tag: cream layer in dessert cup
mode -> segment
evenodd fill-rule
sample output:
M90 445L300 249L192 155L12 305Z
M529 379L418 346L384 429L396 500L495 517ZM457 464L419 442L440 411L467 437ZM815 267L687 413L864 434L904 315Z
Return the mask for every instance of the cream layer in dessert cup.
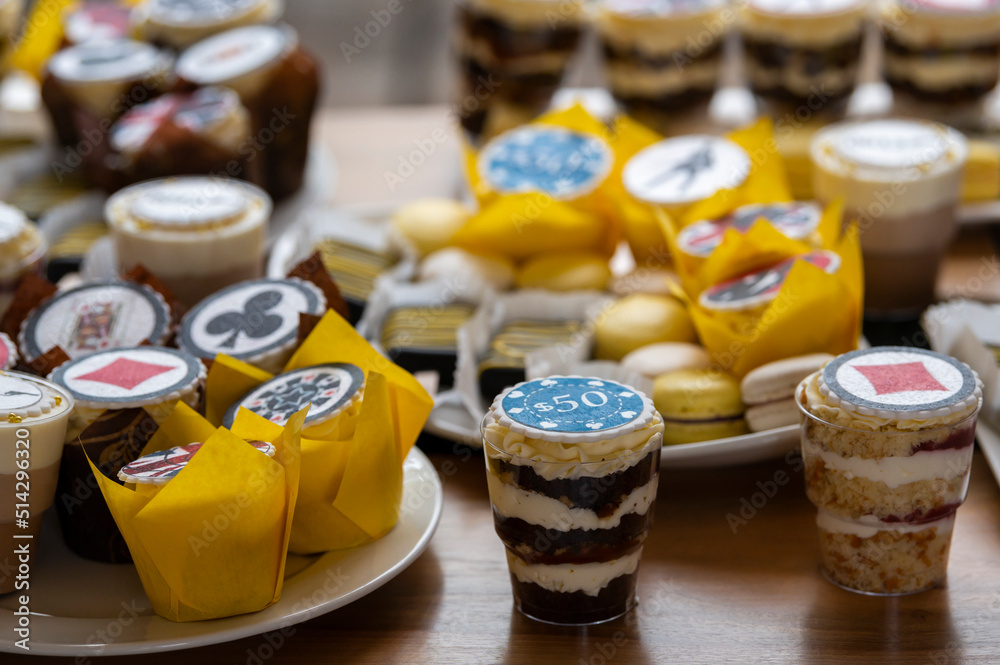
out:
M605 63L605 72L613 95L633 115L665 115L706 105L714 92L720 72L723 42L736 15L736 10L723 0L702 0L692 3L679 3L672 0L603 0L592 7L591 19L601 42Z
M801 382L795 396L801 412L801 443L807 496L818 509L822 572L837 585L862 593L894 595L922 591L944 580L955 513L966 497L973 451L976 420L982 401L982 385L973 370L953 358L921 349L902 347L876 347L841 355Z
M865 307L867 316L910 316L918 313L933 301L937 273L941 260L956 229L956 214L961 192L962 176L968 156L968 142L958 131L941 124L922 120L880 119L836 123L817 132L810 143L810 156L813 166L813 186L816 197L821 203L829 204L839 199L844 203L844 223L857 222L862 246L865 278Z
M191 306L210 294L232 284L262 276L264 244L273 203L264 191L250 184L225 178L193 176L148 181L122 190L111 197L106 204L105 217L112 231L120 268L125 271L140 263L163 280L184 304Z
M51 506L55 497L64 439L70 414L73 410L74 401L65 391L45 380L17 372L0 372L0 421L0 595L17 590L27 591L30 580L31 563L34 559L44 511Z
M643 545L651 526L656 496L663 423L648 397L630 387L610 380L575 376L554 376L518 384L497 397L482 423L488 484L496 529L506 549L516 609L531 618L549 623L582 625L603 622L627 613L636 603L637 571Z

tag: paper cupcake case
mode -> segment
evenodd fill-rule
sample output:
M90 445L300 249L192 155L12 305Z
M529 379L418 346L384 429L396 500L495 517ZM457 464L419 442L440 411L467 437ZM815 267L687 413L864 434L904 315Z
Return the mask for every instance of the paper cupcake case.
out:
M327 312L285 366L284 373L340 362L358 367L365 376L360 408L347 408L317 429L303 422L301 499L289 540L292 553L308 554L357 546L382 536L394 526L399 516L403 462L416 440L433 406L433 400L413 377L378 353L348 322L334 312ZM229 407L258 386L272 379L273 375L222 354L213 361L206 387L206 418L214 424L221 424ZM238 435L270 442L280 426L242 408L236 413L232 431Z
M484 300L474 316L458 330L458 361L455 379L455 386L463 404L477 423L496 395L480 395L478 364L493 338L507 322L520 319L542 321L583 321L584 326L578 343L549 350L563 362L576 363L589 359L593 343L593 326L586 323L593 320L594 313L614 301L604 293L595 291L559 293L536 290L524 290L501 295L491 295Z

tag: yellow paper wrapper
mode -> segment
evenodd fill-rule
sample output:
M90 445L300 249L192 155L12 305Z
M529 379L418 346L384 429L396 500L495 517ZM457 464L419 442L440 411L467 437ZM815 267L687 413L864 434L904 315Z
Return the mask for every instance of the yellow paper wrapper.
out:
M541 191L505 194L494 191L478 171L476 152L467 146L466 162L469 185L481 208L454 237L455 244L472 252L499 252L516 261L555 251L593 251L609 256L613 253L621 236L620 206L617 199L621 197L620 172L624 162L619 133L612 131L578 105L567 109L547 114L529 125L554 126L592 135L606 141L613 153L614 160L610 174L592 190L573 198L559 199Z
M724 312L705 309L699 305L696 297L688 298L692 318L702 343L718 365L739 377L766 363L793 356L822 352L838 355L856 348L861 329L863 305L863 276L857 228L852 225L832 248L841 258L841 268L833 275L803 261L796 262L776 298L768 304L750 311Z
M173 479L163 486L116 484L90 464L116 523L125 538L146 593L158 615L173 621L191 621L218 618L258 611L276 602L281 596L287 551L298 494L300 463L300 433L306 410L294 414L285 427L270 428L266 439L276 448L272 459L225 429L215 429L187 405L180 402L143 451L143 455L202 440L205 444Z
M320 428L306 428L302 440L303 467L299 503L289 545L292 552L305 554L357 546L386 534L397 522L402 486L402 465L430 413L434 401L410 374L379 354L338 314L328 311L285 366L285 371L329 363L346 362L360 367L366 379L360 411L347 410ZM229 357L219 355L208 374L206 412L219 423L229 406L272 375ZM239 412L232 429L238 436L268 439L259 433L269 434L274 424L244 409ZM318 430L324 433L323 438L313 434Z

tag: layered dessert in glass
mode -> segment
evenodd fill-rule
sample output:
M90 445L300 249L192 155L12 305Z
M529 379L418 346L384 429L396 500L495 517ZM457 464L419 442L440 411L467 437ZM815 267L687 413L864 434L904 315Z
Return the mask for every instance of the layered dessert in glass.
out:
M883 0L876 5L877 20L884 42L883 75L896 92L916 101L925 103L960 106L979 101L996 86L1000 75L1000 3L995 0L974 0L957 2L953 0Z
M875 347L842 355L802 381L795 398L802 412L801 442L807 496L817 508L822 572L832 582L855 592L893 595L921 591L939 584L945 576L955 515L966 495L973 452L976 418L982 401L981 382L968 366L952 358L923 349L904 347Z
M113 234L119 265L123 273L139 263L158 276L185 305L191 306L210 294L235 283L260 277L263 271L263 252L272 206L271 198L257 187L232 179L205 177L185 177L149 181L123 189L109 199L105 208L105 216Z
M0 572L0 594L27 589L17 578L20 571L24 580L37 550L37 538L41 527L43 514L52 504L55 496L63 445L73 401L65 392L49 382L27 374L6 371L0 373L0 412L7 414L0 422ZM24 545L28 550L28 560L21 558Z
M458 4L457 36L455 45L461 70L459 101L456 110L463 127L474 135L491 135L527 121L545 109L559 85L581 38L583 17L583 3L554 0L461 0Z
M933 301L938 268L956 229L956 215L961 193L962 176L968 153L968 143L960 133L944 125L920 120L885 119L834 124L816 133L810 146L815 196L823 204L844 201L844 223L858 222L864 262L866 315L888 317L915 316Z
M862 0L751 0L743 9L740 23L747 73L753 91L764 100L786 106L808 103L810 111L837 106L851 94L855 86L867 16L867 4Z
M594 21L601 43L606 65L605 70L611 91L629 114L641 119L652 118L656 127L673 114L706 106L714 93L721 66L723 43L729 27L723 17L729 9L726 0L603 0L595 6Z
M514 385L495 400L482 425L488 484L497 533L505 545L516 609L533 619L556 624L593 624L624 615L635 606L637 573L643 545L651 526L657 487L663 423L648 397L621 383L597 378L555 376Z

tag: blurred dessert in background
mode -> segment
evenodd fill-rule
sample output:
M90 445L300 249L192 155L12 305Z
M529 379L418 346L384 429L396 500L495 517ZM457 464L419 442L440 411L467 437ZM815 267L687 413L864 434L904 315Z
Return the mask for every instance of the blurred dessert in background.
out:
M128 38L130 34L131 7L115 0L84 0L86 1L71 3L62 13L63 41L64 46L73 46L88 42Z
M13 301L15 292L22 277L28 273L43 274L47 241L22 211L13 206L0 202L0 316L1 318Z
M743 9L740 23L747 73L753 92L766 101L786 106L807 104L810 112L838 107L854 90L859 66L868 10L864 0L751 0Z
M584 3L549 0L460 0L458 11L456 49L461 70L459 98L456 108L462 126L473 135L491 136L529 120L546 108L559 85L581 38Z
M726 0L601 0L594 10L595 27L600 39L605 61L605 72L611 92L629 114L654 126L659 126L677 113L705 107L714 93L722 61L723 43L730 26L724 19L725 13L731 13Z
M20 25L20 21L24 6L23 0L0 0L0 79L4 73L4 63L11 46L16 43Z
M182 50L198 41L218 33L234 28L258 24L273 23L279 19L284 10L284 0L145 0L136 7L132 17L136 32L146 41L178 50Z

